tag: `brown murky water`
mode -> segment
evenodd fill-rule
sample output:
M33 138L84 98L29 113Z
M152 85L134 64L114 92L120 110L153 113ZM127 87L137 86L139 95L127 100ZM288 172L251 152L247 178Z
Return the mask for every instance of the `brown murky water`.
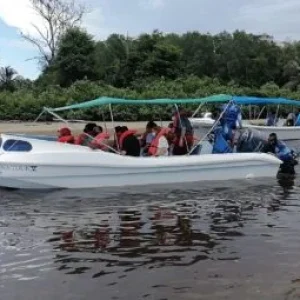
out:
M169 187L107 190L71 191L57 191L46 194L42 193L0 190L0 300L66 299L149 299L153 300L200 299L300 299L300 210L299 179L294 181L279 181L243 182L201 185L197 184Z

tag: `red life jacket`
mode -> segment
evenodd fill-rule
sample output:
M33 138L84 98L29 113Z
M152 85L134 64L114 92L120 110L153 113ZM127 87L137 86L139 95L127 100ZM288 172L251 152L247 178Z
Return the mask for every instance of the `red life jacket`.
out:
M155 156L157 152L159 141L160 137L164 136L166 134L170 131L170 128L162 128L158 134L156 135L151 144L148 150L148 154L151 156Z
M58 142L65 143L74 144L75 139L74 138L72 135L68 135L66 136L62 136L58 138Z
M125 131L125 132L121 134L119 141L119 146L121 151L123 149L123 145L125 138L127 138L129 136L133 135L137 133L137 130L129 130Z
M109 133L103 132L101 133L100 133L95 137L91 143L96 146L98 147L98 148L103 150L107 148L104 144L103 141L109 139L110 136Z

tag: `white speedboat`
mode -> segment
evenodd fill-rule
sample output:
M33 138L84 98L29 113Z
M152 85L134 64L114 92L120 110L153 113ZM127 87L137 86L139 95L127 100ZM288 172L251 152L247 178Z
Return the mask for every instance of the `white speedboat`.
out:
M79 146L14 135L2 134L0 152L0 186L4 187L28 189L75 188L89 188L159 184L227 180L234 180L250 178L276 177L281 161L272 155L260 153L207 154L183 156L174 156L154 158L148 157L134 157L122 156L118 154L89 149L88 147Z
M278 122L277 126L265 126L253 124L254 122L251 120L243 120L242 122L244 128L249 128L258 130L267 135L271 133L276 133L280 140L300 140L300 126L284 126L284 122ZM266 105L277 105L278 109L280 105L292 107L300 107L300 101L281 98L262 98L256 97L236 96L232 96L231 100L240 105L250 105L263 106L263 110ZM194 117L189 119L190 121L196 131L201 131L201 129L205 129L210 128L215 121L212 117L211 113L207 112L203 117L199 118ZM208 99L205 104L214 104L222 102L218 99ZM226 98L223 102L226 103ZM203 103L199 104L203 106Z
M212 117L212 113L211 112L207 112L202 114L204 115L199 118L189 118L190 121L194 129L207 128L211 128L213 125L215 121Z
M292 127L282 126L266 126L247 124L243 125L243 127L248 128L255 129L260 131L267 135L271 134L272 133L276 133L279 140L300 140L300 127L290 126Z
M292 126L289 127L278 124L278 126L268 126L256 125L252 124L252 122L248 120L243 120L242 123L244 128L249 128L261 131L263 133L268 136L268 135L272 133L276 133L278 138L281 140L300 140L300 127ZM211 128L215 121L215 120L211 118L211 114L210 116L207 112L203 118L190 118L190 121L195 131L197 132L198 130Z

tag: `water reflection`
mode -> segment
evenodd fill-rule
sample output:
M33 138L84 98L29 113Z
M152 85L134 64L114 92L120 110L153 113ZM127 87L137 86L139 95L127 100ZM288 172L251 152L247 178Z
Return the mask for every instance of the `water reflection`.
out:
M113 286L131 274L142 276L145 270L155 270L156 274L162 274L167 270L176 270L179 277L185 278L184 267L194 268L194 276L186 286L194 286L202 266L216 269L212 274L204 270L202 274L207 282L224 279L227 268L222 269L223 264L247 261L259 247L253 248L258 239L261 244L268 241L280 249L288 240L290 248L296 236L290 232L298 230L299 210L298 181L283 179L277 181L252 184L244 183L219 187L213 185L200 187L193 185L174 188L159 188L155 190L136 191L132 188L125 191L106 192L92 191L73 194L67 190L45 195L41 194L1 191L0 214L0 279L2 283L23 280L34 281L54 272L63 281L66 276L86 276L91 279L102 281L107 278L115 278L106 285ZM186 293L186 289L176 285L176 292ZM143 294L151 295L151 291Z
M174 197L175 201L162 201L161 205L151 204L151 194L145 197L149 197L149 204L135 207L118 206L114 208L104 207L93 213L98 215L91 223L87 222L83 227L76 225L71 230L65 231L61 230L54 233L56 237L49 239L49 243L58 251L66 253L98 253L97 256L76 259L76 255L72 254L72 262L82 263L107 262L102 275L110 274L109 267L127 267L147 266L151 268L160 268L166 266L185 266L192 265L206 259L219 260L236 260L240 258L237 254L231 252L227 242L244 238L244 228L248 222L256 219L256 209L265 207L269 210L280 209L280 198L287 196L292 193L293 187L292 181L287 186L285 180L279 182L283 192L275 194L280 196L275 198L269 186L261 186L251 187L247 194L244 189L239 190L233 189L220 189L216 194L216 190L206 189L201 192L196 190L184 191L169 191L167 195L170 200ZM71 259L69 254L67 260L60 257L55 263L64 264ZM132 195L122 194L122 199L126 199ZM80 272L86 271L90 268L83 268ZM64 267L58 266L60 270L64 271ZM185 199L176 201L176 197Z

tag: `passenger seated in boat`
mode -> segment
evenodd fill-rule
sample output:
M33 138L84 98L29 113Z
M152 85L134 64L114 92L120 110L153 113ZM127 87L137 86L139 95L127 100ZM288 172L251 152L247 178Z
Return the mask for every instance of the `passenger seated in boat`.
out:
M93 129L98 126L97 125L96 123L87 123L82 133L75 139L75 143L76 145L89 146L89 145L93 139L97 134L97 132Z
M188 118L188 113L181 108L173 114L172 120L173 118L173 128L172 130L175 135L173 153L173 155L183 155L187 154L192 147L194 142L193 133L193 128Z
M276 126L276 125L278 121L278 120L275 113L272 111L268 113L267 116L266 122L266 126Z
M295 113L292 112L287 115L287 116L285 125L289 127L290 127L294 126L296 118L296 117Z
M70 129L66 127L65 127L58 129L58 142L65 143L74 144L75 139L73 135L72 134Z
M146 130L144 134L142 136L141 141L140 139L142 150L142 155L144 155L148 153L148 150L154 138L153 129L158 125L153 121L149 121L146 126Z
M170 128L162 128L159 126L155 126L157 127L153 128L153 133L155 137L152 142L149 148L148 153L149 156L157 157L160 156L168 156L169 154L168 149L169 151L169 144L167 138L168 133L170 132Z
M295 160L293 151L286 146L286 144L281 141L278 140L276 133L271 133L268 138L268 143L262 148L261 152L267 153L271 153L275 155L281 160L284 162L282 163L280 167L280 171L284 173L288 173L292 175L296 174L295 173L294 167L297 163L297 161Z
M300 126L300 113L298 109L295 120L295 122L294 126L298 126L296 127Z
M222 134L226 141L229 141L233 146L235 132L237 128L237 127L242 128L242 117L240 107L233 102L232 102L228 104L224 104L221 109L221 113L220 124L222 128Z
M103 128L102 127L97 125L97 126L94 127L93 131L94 131L93 135L95 135L94 139L90 142L89 146L94 149L99 149L103 151L107 151L108 149L108 141L110 137L109 133L105 132L103 132Z
M119 147L122 155L133 156L137 157L140 156L141 148L140 143L138 139L135 135L137 132L136 130L130 130L125 126L121 126L123 127L116 127L116 133L118 140Z

